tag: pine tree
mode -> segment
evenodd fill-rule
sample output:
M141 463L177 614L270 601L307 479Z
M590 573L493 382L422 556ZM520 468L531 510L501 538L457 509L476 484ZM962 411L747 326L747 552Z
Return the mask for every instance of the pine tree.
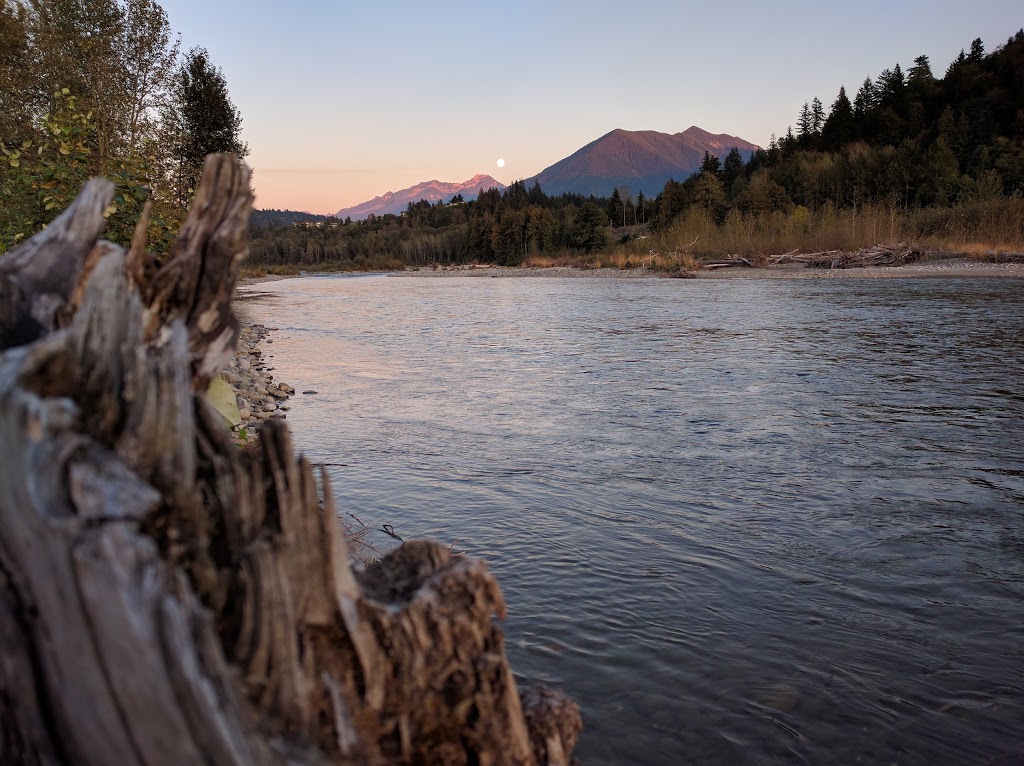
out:
M623 217L623 202L618 188L615 188L609 201L607 208L607 214L613 227L620 226L619 222Z
M845 91L845 87L841 87L836 99L832 105L829 115L822 128L822 147L828 151L834 151L841 148L853 140L856 134L856 126L853 107Z
M736 180L744 175L745 165L741 155L737 147L732 147L726 156L723 166L722 179L724 187L727 192L731 190Z
M813 135L813 117L809 103L805 101L801 109L797 122L797 136L799 143L803 146L809 145Z
M171 115L166 115L179 131L174 149L177 162L176 175L176 190L179 203L184 204L191 196L197 184L206 155L215 152L232 152L241 159L248 155L248 148L240 136L242 118L230 99L224 74L211 63L208 52L202 48L193 48L186 56L177 76L177 86Z
M929 56L923 55L918 57L914 60L914 64L908 71L907 84L913 88L923 88L934 83L935 79L930 66Z
M970 51L967 57L970 62L975 63L980 63L984 58L985 52L983 43L980 37L972 41Z
M899 113L901 109L905 104L905 91L906 83L902 69L897 62L892 70L886 69L879 77L876 88L880 105L893 108Z
M862 120L872 113L878 105L878 93L874 82L873 82L870 77L865 79L854 99L853 105L854 109L854 113L858 120Z
M31 132L31 126L42 107L30 65L32 53L29 44L28 13L25 7L18 3L10 3L0 0L0 140L13 146L21 144Z
M822 102L816 96L812 102L811 112L812 122L812 132L815 137L820 136L822 130L826 119Z
M721 172L721 162L719 158L706 150L699 172L701 175L708 173L718 176Z

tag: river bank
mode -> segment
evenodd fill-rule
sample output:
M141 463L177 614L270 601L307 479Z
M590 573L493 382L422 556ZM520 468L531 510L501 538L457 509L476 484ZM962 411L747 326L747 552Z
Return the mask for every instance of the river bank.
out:
M690 273L689 278L700 279L800 279L842 278L879 279L940 277L995 277L1024 278L1024 263L990 263L959 258L919 262L896 267L863 267L843 269L814 269L801 264L790 264L766 267L740 267L698 270ZM429 277L576 278L665 278L673 276L664 272L640 268L626 269L589 269L564 266L542 267L509 267L489 265L472 265L468 266L425 267L392 273L398 277Z
M235 355L220 377L230 385L235 395L240 423L238 427L245 428L247 433L257 430L264 421L276 418L285 419L289 407L286 402L295 392L294 388L283 382L275 382L272 373L272 368L259 345L274 343L269 337L272 329L261 324L243 322L239 335Z

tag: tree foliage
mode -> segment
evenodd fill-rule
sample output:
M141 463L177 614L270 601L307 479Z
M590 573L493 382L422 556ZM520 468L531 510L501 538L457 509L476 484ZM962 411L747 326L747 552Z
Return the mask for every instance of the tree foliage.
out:
M484 190L477 199L454 204L419 202L411 203L402 215L373 216L358 222L322 218L302 219L291 213L259 216L255 225L251 227L250 262L267 266L288 265L360 269L394 267L401 264L466 263L476 262L515 266L532 256L569 252L587 255L606 247L611 199L584 198L579 195L546 196L537 184L529 189L517 181L501 192L496 189ZM617 213L622 215L621 194Z
M194 48L187 53L175 78L169 112L166 116L168 126L176 132L172 144L177 166L175 170L175 185L179 202L184 203L191 195L198 182L206 154L218 152L231 152L242 158L248 155L248 149L240 136L242 118L229 96L226 80L221 70L213 65L208 52L202 48Z
M818 98L804 102L799 111L796 134L790 128L780 141L773 139L768 149L755 153L739 173L734 158L728 155L722 172L707 156L700 173L684 181L667 183L657 201L656 228L664 228L693 209L703 212L720 224L734 208L744 214L786 213L802 206L809 214L826 208L837 210L873 205L905 211L1024 194L1024 34L1022 30L993 52L986 54L980 40L973 41L969 53L960 52L942 79L935 79L927 56L919 56L905 74L899 63L862 83L852 104L843 86L827 112ZM722 190L710 179L716 176L725 183Z
M127 241L131 234L127 216L137 214L146 199L154 203L150 240L155 250L166 244L189 203L199 151L234 151L243 157L248 151L240 138L241 118L228 97L224 75L213 66L206 51L197 48L182 60L165 11L155 0L0 0L0 178L6 202L0 213L0 252L50 221L90 175L105 175L118 187L108 230L114 240Z

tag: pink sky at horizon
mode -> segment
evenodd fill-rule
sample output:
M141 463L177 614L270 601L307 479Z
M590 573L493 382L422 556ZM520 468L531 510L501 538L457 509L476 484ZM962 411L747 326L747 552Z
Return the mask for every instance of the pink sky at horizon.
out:
M853 94L863 80L899 63L906 70L918 55L929 55L936 77L977 36L992 50L1022 27L1019 0L980 0L970 5L948 0L879 0L826 4L804 0L772 4L736 0L728 6L663 0L640 0L627 6L605 0L521 0L515 3L484 3L455 0L438 5L385 0L373 3L306 0L284 6L264 0L240 1L161 0L183 47L204 46L226 77L233 102L241 112L259 208L280 208L326 214L432 179L458 183L483 172L506 184L535 174L615 128L679 133L692 125L762 144L794 123L802 103L817 96L828 108L842 84Z

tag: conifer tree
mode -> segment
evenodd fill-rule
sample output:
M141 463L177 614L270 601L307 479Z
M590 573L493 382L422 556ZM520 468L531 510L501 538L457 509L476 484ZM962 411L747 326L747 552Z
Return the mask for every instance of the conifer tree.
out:
M719 158L706 150L699 172L701 175L708 173L718 176L721 172L721 162Z
M812 100L811 115L812 120L811 131L815 137L820 136L826 120L822 102L816 97Z
M177 75L177 81L172 108L164 114L166 125L176 133L174 151L177 165L175 169L177 198L182 205L189 199L198 182L205 155L216 152L232 152L241 159L248 155L248 148L240 136L242 117L229 98L226 80L221 70L213 65L206 49L196 47L189 51Z
M797 136L799 143L803 146L807 146L810 142L813 135L813 115L809 104L806 100L801 108L797 123Z
M827 151L834 151L843 147L855 138L856 132L856 126L853 107L846 93L845 88L841 86L838 95L822 128L822 147Z

